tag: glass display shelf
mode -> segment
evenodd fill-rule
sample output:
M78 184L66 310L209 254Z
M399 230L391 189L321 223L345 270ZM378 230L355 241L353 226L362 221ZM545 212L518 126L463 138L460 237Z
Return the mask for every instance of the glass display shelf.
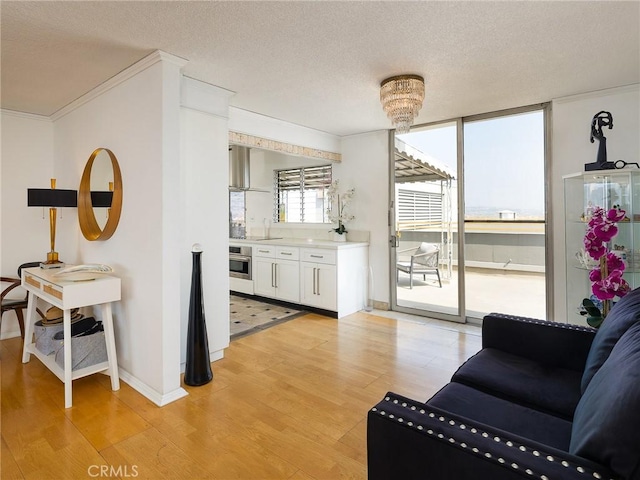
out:
M624 169L620 170L607 170L579 173L563 177L564 184L565 216L565 245L567 296L567 313L569 322L586 326L586 318L579 314L582 300L591 296L591 284L588 271L597 266L597 262L588 257L584 249L584 237L588 223L596 206L607 210L616 207L625 211L625 218L617 224L618 232L607 247L621 257L625 264L624 277L632 289L640 286L640 169Z

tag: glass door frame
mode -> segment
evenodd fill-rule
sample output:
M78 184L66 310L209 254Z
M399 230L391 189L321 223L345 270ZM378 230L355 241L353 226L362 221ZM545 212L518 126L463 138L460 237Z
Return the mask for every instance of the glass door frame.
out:
M552 184L551 180L552 164L551 135L551 102L526 106L435 122L416 125L412 128L435 127L439 125L456 124L457 164L457 197L458 202L457 235L458 266L457 270L458 290L458 314L456 315L403 306L399 306L397 302L396 264L397 256L396 251L398 242L395 229L396 210L395 199L395 130L389 130L388 140L389 170L389 203L388 218L389 238L390 308L394 311L461 323L478 323L477 317L467 317L465 299L466 294L465 283L465 227L464 223L465 211L464 146L464 123L530 112L539 110L543 112L544 129L543 138L544 161L545 249L545 263L546 317L552 319L554 300L553 250L553 231L549 227L552 223Z
M389 259L391 310L399 312L440 319L458 323L465 323L467 318L463 315L465 311L464 284L464 236L459 234L464 231L464 216L459 214L464 205L464 196L462 163L463 159L463 134L462 118L417 125L413 128L435 127L442 125L456 125L456 135L457 193L458 211L456 219L458 243L457 247L458 263L457 273L458 289L458 314L452 314L438 312L398 305L397 298L396 267L397 256L396 251L398 245L395 228L396 211L395 198L395 130L390 130L388 138L389 154L389 207L388 220L390 240Z

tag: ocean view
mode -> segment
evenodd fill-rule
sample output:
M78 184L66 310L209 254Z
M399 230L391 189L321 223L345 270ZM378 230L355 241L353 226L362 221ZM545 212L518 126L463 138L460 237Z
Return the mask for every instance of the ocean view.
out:
M470 220L502 220L506 219L525 220L544 220L544 209L534 209L512 208L481 207L467 206L465 210L465 219ZM507 212L514 212L514 218L507 218L511 216ZM503 212L502 219L499 212Z

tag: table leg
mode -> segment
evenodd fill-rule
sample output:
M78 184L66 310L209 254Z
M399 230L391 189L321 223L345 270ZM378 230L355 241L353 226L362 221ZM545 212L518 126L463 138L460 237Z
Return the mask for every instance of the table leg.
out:
M26 318L24 324L25 334L23 342L23 348L22 363L27 363L30 359L30 354L27 348L33 341L32 337L34 329L34 325L36 309L37 298L32 292L28 292L28 302L27 313Z
M72 350L71 327L71 314L69 309L65 309L63 312L63 324L64 338L63 342L64 352L64 377L65 399L65 408L70 408L72 405Z
M112 390L119 390L120 386L115 343L111 303L102 304L102 317L105 334L106 348L109 368L108 369L111 380Z

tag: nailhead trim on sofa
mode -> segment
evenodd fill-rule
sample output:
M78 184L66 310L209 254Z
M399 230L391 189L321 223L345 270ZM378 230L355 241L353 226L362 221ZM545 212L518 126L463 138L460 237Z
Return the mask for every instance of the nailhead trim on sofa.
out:
M507 319L512 320L523 321L521 322L536 324L558 328L573 330L589 332L595 332L596 330L591 327L572 324L566 323L555 322L520 316L498 313L491 313L486 316L488 316Z
M424 408L424 404L418 405L410 404L387 395L383 400L413 411L416 411L431 418L454 427L457 425L460 430L464 430L487 439L492 437L495 442L504 444L509 447L516 448L521 452L528 453L537 458L543 457L550 462L558 462L564 467L585 475L585 479L590 477L599 480L603 479L602 474L587 467L570 462L566 459L555 457L545 452L520 444L508 439L468 426ZM490 452L483 452L476 446L471 446L464 442L458 440L451 436L447 437L441 433L437 433L432 429L426 429L422 426L411 421L405 422L404 418L394 415L376 407L372 407L371 411L379 415L393 420L424 433L437 438L442 441L457 445L487 459L503 465L506 463L505 459L494 455ZM541 480L552 480L544 474L537 473L527 468L525 473ZM522 467L513 461L509 466L516 471Z

